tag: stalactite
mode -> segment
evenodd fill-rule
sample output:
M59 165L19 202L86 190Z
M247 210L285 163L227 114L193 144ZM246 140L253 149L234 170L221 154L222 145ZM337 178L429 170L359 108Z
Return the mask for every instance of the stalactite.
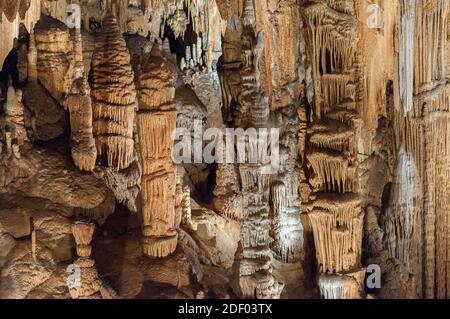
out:
M91 93L93 113L93 129L98 155L105 165L119 169L123 169L128 167L132 161L134 152L133 131L136 103L136 93L133 81L134 77L130 62L130 56L123 38L119 29L115 18L110 11L104 19L102 28L96 40L94 52L92 57L91 82Z
M28 81L36 83L38 79L37 62L37 51L35 37L34 28L33 24L30 29L30 36L29 47L27 56L28 68L27 67L28 73Z
M165 59L162 55L158 44L154 43L148 62L143 65L139 83L139 111L137 117L140 156L143 168L142 187L144 254L151 257L165 257L173 253L177 245L177 228L179 223L176 219L175 202L176 183L175 168L172 159L172 152L173 146L172 135L176 125L176 113L173 101L175 96L174 79Z
M93 115L89 87L85 79L82 49L81 29L77 28L75 30L74 52L75 50L74 58L73 83L69 94L65 101L65 107L69 110L70 114L71 135L72 157L76 166L81 170L86 171L92 171L95 166L97 155L97 151L93 135L93 128L92 123Z
M446 185L444 164L449 162L448 138L449 134L448 126L450 98L446 72L448 40L448 15L450 6L447 1L431 0L417 2L405 0L401 2L402 15L399 20L399 47L398 64L400 100L393 112L395 145L398 159L397 172L391 192L391 201L387 210L386 223L387 244L390 255L401 261L417 279L416 286L417 293L427 298L444 298L449 296L445 289L448 284L446 265L448 261L444 247L448 247L448 219L447 214L448 210L445 198L449 197Z
M413 272L410 259L414 256L410 256L411 250L411 244L414 240L413 235L414 225L421 221L417 219L421 209L415 204L422 202L422 190L419 181L419 176L418 169L410 155L400 150L399 157L399 162L397 166L397 172L394 178L394 184L393 193L391 193L391 202L387 213L386 238L388 242L388 250L391 256L396 258L401 261Z
M365 275L365 271L357 272L351 276L333 275L326 275L322 276L319 280L319 284L321 296L326 299L357 299L361 298L360 287Z

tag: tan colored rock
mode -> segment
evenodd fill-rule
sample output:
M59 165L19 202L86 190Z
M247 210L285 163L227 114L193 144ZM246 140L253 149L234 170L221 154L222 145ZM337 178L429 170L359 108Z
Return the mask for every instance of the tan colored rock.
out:
M8 256L8 260L3 266L0 279L0 298L20 299L25 298L28 293L50 278L56 266L50 251L40 244L38 247L39 258L37 263L34 262L31 252L31 246L29 242L24 241L17 243Z
M26 124L32 132L30 139L34 141L47 141L55 138L63 134L65 130L65 124L66 116L64 111L46 90L38 81L38 50L36 47L34 28L32 28L30 35L30 46L28 54L28 83L23 89L23 102L30 114L26 117Z
M73 81L69 95L65 101L65 107L69 110L70 114L72 145L72 157L76 166L81 170L86 171L92 171L95 166L97 155L97 151L93 135L93 129L92 125L93 115L89 87L85 79L82 49L81 29L76 28L74 45L75 51L74 56L75 64Z
M75 276L74 281L69 284L69 291L72 298L75 299L91 298L98 293L105 299L111 299L116 296L115 292L100 279L97 269L94 265L95 261L90 258L92 248L91 243L95 227L96 226L92 223L80 221L74 223L72 226L72 231L77 245L76 247L79 258L74 263Z
M8 89L7 100L5 107L6 118L6 122L10 124L13 129L13 133L14 137L18 140L19 145L23 145L24 141L27 140L27 137L25 129L24 116L24 106L22 103L22 90L15 90L11 85Z
M175 91L173 84L173 76L165 60L161 54L159 46L154 44L147 62L143 66L139 82L139 110L137 118L140 154L143 167L143 174L142 181L144 253L151 257L165 257L175 250L177 243L177 238L175 212L175 200L176 184L175 169L172 159L172 150L173 146L172 135L176 125L176 114L173 102Z
M119 30L115 16L110 11L103 21L102 29L96 39L94 52L92 58L92 65L90 78L91 82L91 93L93 113L93 130L98 156L104 165L120 170L128 167L132 161L134 150L133 131L136 103L136 93L133 80L134 75L130 63L130 57L124 40Z

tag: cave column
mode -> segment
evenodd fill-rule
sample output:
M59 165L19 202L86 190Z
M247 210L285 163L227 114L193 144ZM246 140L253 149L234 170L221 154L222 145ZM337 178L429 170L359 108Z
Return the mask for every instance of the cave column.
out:
M176 216L176 170L172 158L173 142L172 138L176 125L177 115L174 104L175 90L173 81L174 77L158 44L154 43L150 56L143 65L139 80L139 88L138 92L139 106L137 117L137 124L139 140L139 151L143 168L142 187L143 235L143 247L145 256L163 258L174 252L177 246L178 235L177 231L180 221L180 216Z
M360 264L363 226L363 215L357 186L355 135L358 125L358 115L359 97L357 93L360 79L358 75L358 25L353 0L350 4L313 1L301 8L306 24L306 39L309 49L309 57L312 62L314 87L316 96L312 123L308 123L306 156L309 173L309 182L312 191L307 199L302 199L308 206L308 214L312 227L317 261L320 273L318 284L322 298L331 299L342 299L361 298L365 271Z

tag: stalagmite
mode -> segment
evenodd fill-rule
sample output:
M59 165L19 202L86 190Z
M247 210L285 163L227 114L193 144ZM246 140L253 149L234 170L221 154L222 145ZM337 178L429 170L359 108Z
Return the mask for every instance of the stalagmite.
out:
M173 146L172 135L176 125L176 113L174 103L175 89L173 85L173 77L165 59L162 55L158 44L155 43L148 59L143 65L139 83L139 109L137 120L140 154L143 168L142 187L144 254L150 257L165 257L173 253L176 248L178 235L175 214L175 198L176 186L175 167L172 160L172 152Z
M78 257L73 266L75 267L74 280L69 286L70 296L74 299L95 298L95 294L100 294L104 299L109 299L115 296L115 292L100 279L98 272L95 266L95 261L90 257L92 249L91 243L95 228L93 223L85 221L76 221L72 226L72 231L76 244L76 249Z
M192 222L191 205L191 195L189 186L185 185L182 189L182 197L180 205L181 207L181 224L189 229L196 230L195 227Z
M0 0L0 298L249 298L323 298L327 299L450 298L450 0L15 0ZM83 29L72 25L79 11ZM102 280L103 276L120 292L120 297Z
M74 57L73 83L69 95L65 101L65 107L69 110L70 114L71 135L72 157L76 166L81 170L86 171L92 171L95 166L97 155L97 151L93 135L92 121L93 115L89 87L85 79L83 59L82 53L81 32L80 28L75 28Z
M133 134L133 125L135 116L136 100L136 92L133 80L133 73L130 61L130 56L123 38L118 27L115 17L109 12L103 21L102 28L96 40L94 52L92 57L91 80L91 92L93 115L93 130L98 156L105 165L121 170L127 168L133 160L134 147Z
M21 145L27 140L24 121L24 107L22 103L22 91L18 89L16 90L11 86L9 86L7 94L7 99L5 107L6 118L6 122L13 128L13 133L14 137L18 140L18 144Z

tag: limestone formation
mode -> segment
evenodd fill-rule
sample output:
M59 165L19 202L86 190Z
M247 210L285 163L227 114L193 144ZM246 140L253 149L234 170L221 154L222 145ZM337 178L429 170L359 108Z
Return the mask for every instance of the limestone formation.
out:
M95 226L93 223L78 221L72 225L72 230L76 243L76 249L78 258L73 265L74 272L71 276L72 281L68 282L70 295L74 299L93 298L95 294L100 294L105 299L111 299L115 297L115 292L100 279L98 272L95 266L95 261L90 257L92 249L91 243L94 232Z
M165 59L161 54L159 46L155 43L146 63L144 63L139 81L139 111L137 117L140 155L143 167L142 187L143 225L143 242L144 254L150 257L165 257L173 253L177 245L177 225L175 215L175 200L176 184L175 167L171 159L173 146L172 135L176 126L176 112L173 102L175 91L173 84L173 77Z
M132 162L134 150L133 132L136 104L136 92L133 80L134 75L130 63L130 57L124 40L119 30L116 19L110 10L104 20L95 43L90 78L93 115L93 132L96 144L98 157L106 166L115 168L119 170L127 168Z
M11 85L8 89L6 105L5 104L6 121L13 129L14 136L18 141L19 145L23 145L23 144L27 139L25 128L24 117L24 106L22 103L22 90L15 90Z
M43 83L47 83L38 76L43 72L38 72L39 66L39 58L38 60L39 51L36 44L36 37L33 26L30 33L29 49L27 57L28 63L28 81L26 85L23 89L23 103L27 110L25 120L25 124L29 133L28 135L32 141L47 141L56 138L64 133L66 116L62 108L43 86ZM40 67L48 71L46 62ZM52 44L48 43L41 45L44 47ZM49 55L51 50L44 49ZM52 58L50 64L54 63Z
M242 211L241 234L242 257L239 261L238 277L238 292L242 298L279 298L284 285L272 272L270 245L270 221L269 217L270 179L270 164L266 163L264 155L254 150L255 146L250 140L246 140L243 146L247 154L257 154L256 161L250 161L239 164L238 170L240 176L243 207ZM239 73L242 85L238 100L238 106L233 121L236 126L246 128L250 127L263 128L268 126L269 112L268 100L260 89L260 79L258 70L263 46L262 37L256 33L253 1L247 0L243 18L243 24L244 28L241 37L242 46L241 51L241 57L242 68Z
M322 2L317 1L307 5L302 9L306 21L307 35L306 39L309 49L309 56L312 62L315 96L314 121L308 128L308 144L306 153L310 174L310 182L313 191L305 201L311 202L308 209L314 237L317 261L321 274L319 285L323 298L358 298L362 290L362 280L353 281L352 273L360 271L363 224L363 215L358 194L356 168L357 162L355 144L356 116L346 122L345 117L354 112L359 103L357 92L362 83L359 75L361 71L358 61L358 29L353 4L346 6L337 1Z
M450 1L441 0L0 0L0 298L174 298L201 299L220 298L443 299L450 297L450 201ZM71 23L67 10L80 8L80 26Z
M81 30L75 27L74 56L75 65L73 72L73 80L70 92L64 103L70 114L72 157L76 166L80 169L86 171L92 171L95 166L97 155L97 151L93 135L93 129L92 125L93 115L89 87L85 77L82 50L82 45Z

